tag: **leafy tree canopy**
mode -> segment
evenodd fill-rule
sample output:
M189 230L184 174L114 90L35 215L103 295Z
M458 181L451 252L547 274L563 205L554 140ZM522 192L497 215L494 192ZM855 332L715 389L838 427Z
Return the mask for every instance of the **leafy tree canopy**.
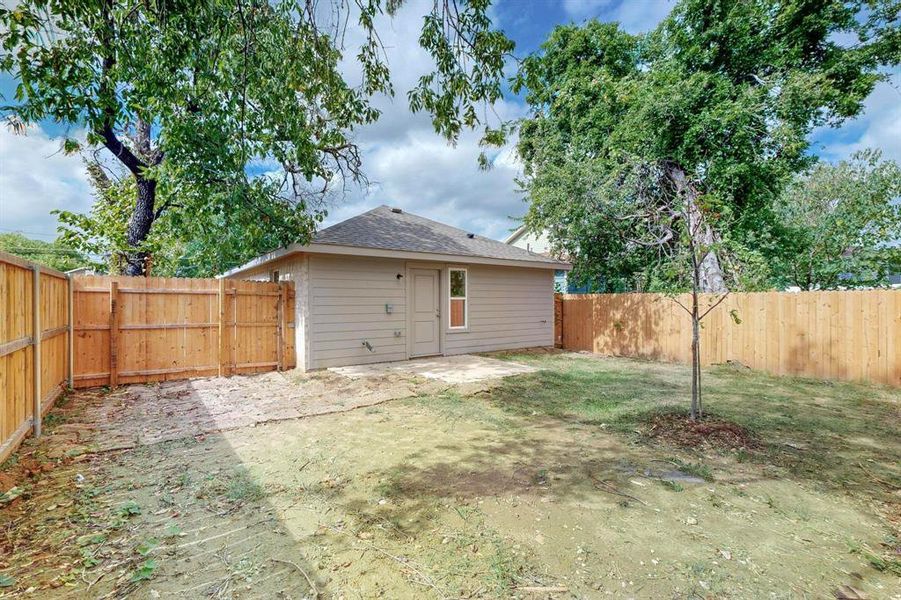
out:
M129 274L143 273L153 224L167 213L179 239L196 241L217 269L287 242L305 241L325 214L318 200L331 186L362 177L360 156L351 136L354 128L379 118L369 99L375 94L394 93L374 22L381 12L393 13L403 3L399 0L365 0L322 2L312 0L122 0L26 0L0 11L0 68L18 79L14 102L2 108L14 126L50 118L87 129L86 151L104 147L133 180L131 207L119 206L119 218L128 218L123 237L130 248L125 267ZM490 25L487 0L472 0L462 5L446 0L436 0L425 17L419 43L435 57L435 66L408 95L411 108L430 112L436 130L453 141L463 127L477 126L476 105L498 99L504 58L514 45ZM361 81L351 84L342 71L344 18L355 13L365 41L355 51ZM234 248L220 253L209 246L233 242ZM65 149L77 152L80 144L69 139ZM253 175L251 167L262 165L267 173Z
M61 271L66 271L83 266L90 266L91 262L86 256L69 246L62 240L51 242L31 239L20 233L0 233L0 250L20 257L31 262L37 263Z
M519 151L525 163L524 188L532 202L525 222L533 229L547 229L553 243L575 261L575 277L591 281L603 289L634 289L661 264L661 244L634 244L636 220L646 229L647 213L635 210L652 191L648 180L632 177L637 169L665 170L670 191L683 179L692 193L691 200L715 235L707 246L713 256L726 242L745 252L770 253L779 242L772 203L795 173L808 168L816 159L809 151L809 136L814 127L833 126L860 113L864 99L884 76L881 68L901 61L901 22L896 1L730 0L682 0L655 31L633 37L615 24L592 22L555 28L539 52L525 59L517 81L534 113L520 125ZM612 189L619 189L618 201L610 201Z
M901 169L895 161L882 160L878 150L855 153L850 160L833 165L819 164L795 180L783 191L775 205L778 223L783 229L781 252L775 260L774 278L782 286L797 286L803 289L833 289L850 286L867 286L886 285L888 275L901 273Z

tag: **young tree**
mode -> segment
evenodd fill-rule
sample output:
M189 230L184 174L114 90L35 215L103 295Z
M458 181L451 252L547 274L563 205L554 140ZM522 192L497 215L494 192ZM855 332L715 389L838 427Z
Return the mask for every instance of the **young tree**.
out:
M815 2L807 0L682 0L656 30L647 35L631 36L615 24L594 22L555 28L539 52L525 59L516 83L525 90L534 115L521 123L518 149L526 167L523 186L531 203L526 223L536 230L548 230L554 244L574 259L577 275L641 282L651 279L646 270L656 265L653 254L639 252L633 261L623 255L634 251L619 220L608 218L605 198L599 194L600 185L634 159L666 168L670 182L692 181L684 196L698 220L696 246L713 248L701 264L701 290L722 291L726 277L717 251L718 236L722 233L753 248L768 248L774 233L773 201L788 181L816 159L809 151L808 135L816 127L837 125L862 111L862 103L877 82L887 77L882 67L900 64L901 56L901 22L897 3L892 0ZM708 222L722 215L730 230L719 233Z
M671 164L647 162L638 157L623 157L621 168L602 183L598 191L605 199L605 212L622 234L625 252L643 252L654 258L652 289L664 293L690 316L692 331L691 341L692 369L690 415L693 420L703 417L701 390L701 359L700 332L703 319L727 298L731 290L757 288L765 271L762 259L728 236L728 221L723 215L709 215L704 219L699 208L705 208L704 197L697 188L697 182L686 178L674 178ZM714 252L722 266L724 291L704 295L705 259ZM680 293L689 291L687 303L680 299Z
M524 189L531 204L525 221L533 230L547 230L554 246L574 259L576 276L631 281L631 289L691 293L691 306L684 306L692 319L692 417L700 415L700 323L711 307L703 308L699 293L714 292L716 303L748 273L738 267L745 262L757 276L764 262L753 252L768 249L775 230L773 202L791 176L815 162L807 139L814 127L838 124L861 111L863 101L885 74L879 68L901 62L901 33L898 4L892 0L815 2L808 0L682 0L654 32L633 37L614 24L594 22L555 28L539 52L524 60L514 87L525 90L534 115L521 122L518 149L525 166ZM853 46L839 43L846 36L855 38Z
M129 248L126 273L143 274L153 223L175 208L181 215L172 221L201 236L212 222L233 231L250 223L281 243L306 240L324 214L316 199L333 185L362 176L359 152L350 135L354 127L376 120L379 112L369 103L373 94L393 92L375 24L378 13L396 11L401 0L338 0L322 3L312 0L181 0L158 2L97 0L26 0L0 11L0 68L18 80L14 103L3 108L14 126L49 118L86 128L88 148L104 148L129 174L135 187L125 235ZM476 106L499 99L504 56L514 48L510 40L493 29L487 15L489 0L472 0L461 7L450 0L435 0L425 16L420 42L436 59L434 72L426 75L409 95L412 108L430 111L436 130L453 141L463 127L477 126ZM366 39L355 55L363 77L358 85L350 85L340 68L344 18L353 10ZM278 164L277 176L251 176L249 166L262 162ZM75 151L79 144L69 139L65 149Z
M806 290L839 288L845 286L871 286L886 285L889 275L901 273L901 169L895 161L881 160L881 152L869 150L856 153L850 159L836 164L820 163L791 183L775 203L775 211L782 230L782 252L776 260L775 280L781 286L796 286Z

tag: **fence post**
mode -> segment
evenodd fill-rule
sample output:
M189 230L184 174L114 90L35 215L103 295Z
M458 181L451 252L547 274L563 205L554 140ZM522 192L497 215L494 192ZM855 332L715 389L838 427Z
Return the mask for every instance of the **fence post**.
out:
M68 388L74 389L74 289L74 284L73 277L70 273L67 277L67 291L68 295L67 312L67 323L68 327L67 338L67 372Z
M279 291L277 306L277 328L276 332L277 340L277 370L284 371L284 339L285 291L285 287L282 283L278 283Z
M220 277L218 289L218 376L222 378L225 374L225 334L226 330L225 325L225 312L226 308L225 289L225 279Z
M232 327L230 337L230 359L229 372L232 374L238 374L238 368L237 351L238 333L237 329L238 325L238 294L237 285L233 282L229 287L229 294L233 297L231 323Z
M40 309L41 305L40 266L35 264L32 268L33 276L33 294L32 301L33 323L32 327L33 333L32 339L33 351L33 418L32 422L34 437L41 437L42 414L41 399L41 345L42 329Z
M109 357L110 367L109 384L111 388L115 388L118 384L118 348L119 318L118 283L115 281L110 281L110 297L109 338L110 359Z
M563 301L562 294L558 293L554 293L554 345L558 348L563 348Z

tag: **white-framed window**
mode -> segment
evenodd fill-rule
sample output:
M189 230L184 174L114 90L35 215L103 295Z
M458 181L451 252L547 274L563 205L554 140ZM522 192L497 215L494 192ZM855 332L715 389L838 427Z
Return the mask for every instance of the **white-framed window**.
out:
M466 268L448 268L449 280L448 288L449 292L449 329L458 330L468 328L468 274Z

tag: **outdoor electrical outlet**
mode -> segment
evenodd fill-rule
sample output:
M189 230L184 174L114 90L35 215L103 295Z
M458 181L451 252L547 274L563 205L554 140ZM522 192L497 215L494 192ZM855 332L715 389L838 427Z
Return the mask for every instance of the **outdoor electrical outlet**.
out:
M385 308L386 314L392 314L393 312L393 305L391 304L385 304Z

